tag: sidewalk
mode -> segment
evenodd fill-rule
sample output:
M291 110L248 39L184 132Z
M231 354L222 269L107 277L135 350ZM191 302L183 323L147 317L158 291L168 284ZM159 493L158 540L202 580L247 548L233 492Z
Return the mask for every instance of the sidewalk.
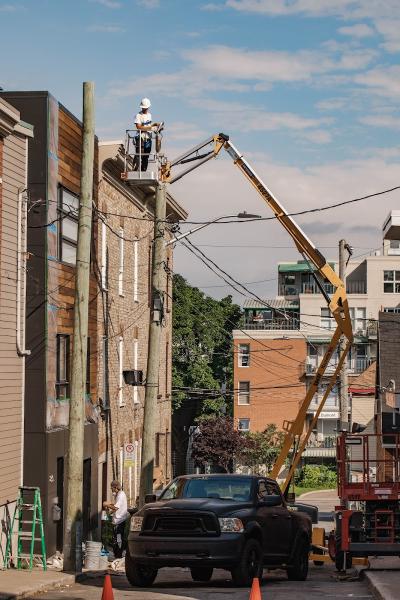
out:
M372 592L378 600L397 600L400 596L400 558L394 557L382 557L378 558L370 558L370 568L363 571L363 574Z
M60 571L54 570L44 571L38 568L31 571L12 569L0 571L0 600L4 600L20 598L33 595L63 586L73 585L75 582L75 575L71 574L66 574Z

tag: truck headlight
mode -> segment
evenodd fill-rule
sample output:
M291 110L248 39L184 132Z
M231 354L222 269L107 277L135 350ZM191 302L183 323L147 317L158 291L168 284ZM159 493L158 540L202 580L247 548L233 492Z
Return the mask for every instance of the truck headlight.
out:
M222 532L230 532L239 533L244 531L244 527L242 521L238 518L218 518L221 531Z
M130 527L130 531L141 531L143 522L143 517L137 516L132 516L131 518Z

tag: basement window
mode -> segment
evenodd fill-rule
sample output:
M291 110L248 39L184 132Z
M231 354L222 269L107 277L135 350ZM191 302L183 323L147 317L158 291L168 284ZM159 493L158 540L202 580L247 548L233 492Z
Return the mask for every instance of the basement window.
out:
M59 257L61 261L72 265L76 265L76 257L78 230L79 197L73 194L64 188L59 187L59 206L60 224L59 247Z

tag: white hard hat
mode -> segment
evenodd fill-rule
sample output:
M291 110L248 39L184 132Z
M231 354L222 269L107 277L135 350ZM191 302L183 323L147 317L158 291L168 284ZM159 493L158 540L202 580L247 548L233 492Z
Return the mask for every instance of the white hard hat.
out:
M151 107L151 103L149 99L148 98L144 98L141 100L140 107L140 108L145 109L149 108Z

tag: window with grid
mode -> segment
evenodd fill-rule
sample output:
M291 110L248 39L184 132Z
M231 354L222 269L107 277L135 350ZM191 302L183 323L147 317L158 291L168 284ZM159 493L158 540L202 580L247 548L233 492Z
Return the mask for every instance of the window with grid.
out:
M241 367L249 367L250 365L250 345L248 344L239 344L238 362L238 366Z
M240 381L239 383L238 398L238 404L241 405L248 405L250 402L250 382L248 381Z
M321 318L321 327L328 329L334 329L335 325L335 321L331 314L330 308L326 307L322 307L320 310Z
M56 340L57 365L56 372L56 398L60 400L68 399L70 394L70 384L69 380L70 364L70 335L58 334Z
M384 293L400 293L400 270L384 270Z
M241 431L249 431L250 429L250 419L246 418L242 418L238 420L238 430Z
M357 333L358 332L365 332L367 323L366 318L366 307L350 307L349 310L352 323L353 332Z
M59 244L59 257L61 261L72 265L76 265L76 257L78 230L79 197L73 194L64 188L59 187L59 211L60 221Z
M123 390L123 386L124 382L123 379L124 357L123 355L124 351L124 344L123 337L120 337L118 345L119 371L119 378L118 397L119 407L123 407L125 405L124 401Z

